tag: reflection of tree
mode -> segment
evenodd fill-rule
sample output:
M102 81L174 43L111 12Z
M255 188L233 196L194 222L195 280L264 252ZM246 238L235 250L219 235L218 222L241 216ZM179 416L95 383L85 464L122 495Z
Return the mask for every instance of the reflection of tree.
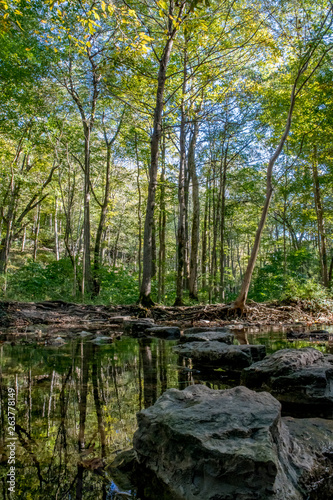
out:
M149 406L153 405L157 398L157 358L155 346L152 344L152 339L139 339L139 354L141 358L143 371L144 399L144 408L148 408Z
M1 421L0 430L0 446L1 450L4 446L5 436L5 422L4 418L5 412L4 389L4 385L2 371L2 367L3 361L2 363L3 355L3 345L1 345L0 348L0 354L1 352L0 360L1 358L0 367L0 417Z
M42 476L40 463L35 454L32 448L32 446L34 443L32 438L29 431L28 432L18 424L16 424L16 433L18 437L19 441L22 446L29 454L32 461L36 468L40 486L42 488L44 480Z
M179 355L178 360L178 366L184 368L179 370L178 371L178 388L181 390L188 386L194 384L192 372L189 370L192 368L191 363L190 361Z
M83 450L85 446L84 436L85 432L85 428L87 408L87 393L88 389L89 367L89 362L91 351L91 343L83 343L83 340L81 343L81 362L80 385L80 391L79 412L80 416L79 431L79 439L78 441L79 451Z
M100 434L102 454L102 458L105 458L106 452L106 440L105 431L103 423L103 415L101 402L99 392L99 387L98 380L101 380L101 377L98 377L98 369L101 370L100 363L98 367L96 351L98 351L98 346L93 346L92 369L92 374L93 392L95 405L98 424L98 429Z
M161 340L160 339L158 343L159 353L159 372L161 387L160 394L162 394L166 391L167 387L167 364L166 349L166 345L165 341Z
M91 351L91 343L83 343L83 340L81 343L81 361L80 384L79 416L79 431L78 448L80 453L84 450L85 446L85 429L87 409L87 395L88 389L89 367L89 363ZM84 470L83 466L80 461L78 464L77 476L76 491L76 500L82 500L83 484L83 476Z
M136 414L140 404L139 400L140 384L142 384L142 406L146 407L154 403L158 395L169 386L177 387L176 371L168 367L176 364L176 355L172 353L170 343L155 339L140 343L133 339L126 339L106 346L95 346L89 342L74 341L59 349L47 349L43 346L29 347L4 345L0 347L3 353L0 363L2 382L0 386L0 398L1 410L6 407L6 386L12 386L17 375L17 422L21 436L17 448L17 486L25 495L28 491L34 500L57 499L101 500L110 496L110 483L105 483L100 473L102 461L107 465L112 462L116 451L130 447L133 434L136 428ZM7 421L2 411L0 417L0 439L4 437ZM5 498L6 484L0 481L0 498ZM5 477L7 463L0 464L0 476ZM31 429L29 434L29 420Z

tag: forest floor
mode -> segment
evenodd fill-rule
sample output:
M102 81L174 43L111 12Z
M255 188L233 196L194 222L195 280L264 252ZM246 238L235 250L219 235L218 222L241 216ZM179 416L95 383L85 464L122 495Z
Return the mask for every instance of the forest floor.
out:
M182 329L194 326L229 326L235 328L272 328L276 329L291 328L307 328L322 324L333 324L333 300L323 305L313 301L297 301L262 303L249 302L242 316L232 315L230 309L224 304L171 307L156 306L150 309L145 309L137 305L119 306L88 305L69 303L60 300L50 301L25 303L19 302L0 302L0 333L23 333L45 331L51 335L67 331L85 331L98 334L109 334L113 331L118 334L124 319L148 317L153 318L157 324L178 326Z

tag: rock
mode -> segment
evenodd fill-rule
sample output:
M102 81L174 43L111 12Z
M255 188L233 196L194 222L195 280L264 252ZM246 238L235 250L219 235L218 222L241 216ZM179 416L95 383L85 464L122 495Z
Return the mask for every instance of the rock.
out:
M227 331L212 331L205 331L198 333L187 333L183 335L180 339L181 342L190 342L197 341L201 342L206 341L215 341L222 342L228 344L233 344L234 339L234 335Z
M91 342L98 345L100 344L111 343L113 339L111 337L103 336L97 336L97 337L91 340Z
M52 338L47 340L45 343L50 346L60 346L58 347L65 345L66 343L62 337L58 336L58 337L52 339Z
M134 436L134 446L139 464L154 473L171 491L173 500L299 500L313 497L307 496L314 476L320 488L332 472L332 456L325 455L324 439L332 440L333 422L325 423L315 434L322 439L309 442L301 436L302 420L298 430L295 421L288 419L287 426L281 418L279 402L268 393L256 393L244 387L238 387L226 390L213 390L201 385L192 385L183 390L171 389L165 392L154 405L138 413L138 429ZM332 483L327 489L327 496L318 498L331 498L333 493ZM306 427L308 433L317 423L309 421Z
M184 335L191 334L206 332L227 332L230 330L224 327L214 327L204 326L202 327L194 327L186 329L185 329L183 333Z
M123 322L123 327L124 333L135 338L144 337L145 335L145 330L150 327L154 326L154 320L149 318L139 318L141 319L137 319L127 320Z
M175 346L174 349L180 355L191 358L193 362L201 365L208 365L216 367L226 367L235 370L240 370L245 367L250 366L253 362L261 360L265 357L266 349L264 345L228 345L221 342L213 341L204 341L202 342L191 342Z
M326 500L333 497L333 421L317 418L309 418L296 419L289 417L284 417L282 420L287 427L292 439L291 444L295 449L299 443L302 449L302 454L304 458L301 464L301 473L299 479L299 483L307 494L304 498L316 500Z
M154 326L156 327L147 328L145 332L148 336L149 335L155 336L166 340L178 340L180 337L180 328L178 327L158 326Z
M310 333L310 335L315 334L330 334L330 332L326 330L312 330L308 333Z
M288 330L286 333L287 339L292 340L305 339L324 340L329 340L333 335L333 334L325 330L315 330L309 331L303 332L305 331L300 331Z
M131 317L129 316L111 316L110 319L111 322L117 324L121 324L125 322L126 321L131 321Z
M92 333L87 331L82 331L78 333L79 336L84 338L85 337L92 336Z
M267 390L283 404L284 408L297 413L301 412L304 416L309 415L332 416L333 408L333 356L324 354L313 348L302 348L300 349L285 349L278 351L262 360L243 370L241 378L241 382L248 387L258 390Z

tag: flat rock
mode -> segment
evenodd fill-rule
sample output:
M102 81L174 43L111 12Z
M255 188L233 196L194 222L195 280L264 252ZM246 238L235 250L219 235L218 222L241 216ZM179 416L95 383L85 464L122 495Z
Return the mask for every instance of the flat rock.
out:
M150 327L154 326L154 320L149 318L141 318L139 319L135 319L127 320L123 322L123 329L125 334L131 336L135 338L144 337L145 335L145 330Z
M130 321L131 319L131 317L129 316L111 316L110 319L111 322L117 324L121 324L125 321Z
M58 346L60 347L66 344L66 343L62 337L59 336L55 338L51 338L47 339L47 345L52 346Z
M286 424L280 417L281 404L267 392L256 393L244 387L238 387L226 390L213 390L201 385L192 385L183 390L171 389L165 392L154 405L138 413L138 429L134 436L134 447L140 466L153 472L162 483L166 484L174 500L300 500L306 498L331 498L333 493L332 483L326 487L325 496L312 497L308 495L315 476L318 484L317 494L332 473L332 457L327 452L327 439L332 443L333 423L321 426L316 435L322 439L309 442L303 437L299 426L291 418ZM309 433L319 423L308 421L306 428Z
M170 340L178 340L180 337L180 328L178 327L162 326L155 326L146 329L145 332L148 335L155 336L163 339Z
M241 382L252 389L268 391L284 404L285 408L302 412L308 414L333 417L333 356L324 354L313 348L302 348L300 349L285 349L278 351L262 360L243 370L241 378Z
M329 340L333 337L333 333L331 333L325 330L302 331L300 331L288 330L286 333L287 339L292 340L304 339L311 340L321 340L325 341Z
M92 343L97 344L102 344L111 343L113 339L111 338L113 337L102 336L98 336L91 340Z
M182 343L187 342L191 342L196 341L200 342L209 341L215 341L224 343L229 344L233 344L234 339L234 335L227 331L214 331L208 330L210 331L206 331L195 333L187 333L181 336L180 340Z
M203 341L201 342L190 342L176 346L173 349L179 354L185 357L191 358L193 362L199 365L208 365L216 367L226 367L235 370L241 370L242 368L250 366L253 362L261 360L266 356L266 349L264 345L228 345L224 343L215 341Z
M229 330L228 328L222 327L215 327L204 326L200 327L193 327L185 329L183 332L184 335L191 334L206 332L228 332Z

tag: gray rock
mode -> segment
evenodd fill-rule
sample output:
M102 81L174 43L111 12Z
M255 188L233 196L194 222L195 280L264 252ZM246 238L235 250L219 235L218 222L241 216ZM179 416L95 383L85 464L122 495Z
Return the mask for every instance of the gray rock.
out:
M314 415L327 416L333 416L333 356L324 354L313 348L302 348L300 349L285 349L278 351L262 360L243 370L241 378L241 382L252 389L268 391L284 404L284 408Z
M46 342L47 345L52 346L56 346L60 347L66 344L66 343L62 337L58 336L59 337L48 339Z
M180 329L179 327L157 326L153 326L155 327L148 328L145 330L146 334L158 337L163 339L170 340L178 340L180 337Z
M96 344L100 344L111 343L113 339L111 338L113 337L102 336L98 336L91 340L92 343Z
M205 326L201 327L192 327L184 330L184 335L188 334L192 334L206 332L228 332L229 330L228 328L222 327L214 327Z
M268 393L256 393L244 387L225 390L212 390L205 386L195 385L182 390L170 389L163 394L154 405L138 413L138 429L134 436L134 447L140 465L152 471L172 492L173 500L299 500L307 498L315 476L319 486L332 472L332 463L326 452L323 439L332 440L333 422L324 425L316 434L321 440L314 439L309 443L303 436L295 421L289 419L286 425L281 418L279 402ZM308 420L306 429L310 434L316 423ZM327 488L327 496L317 498L331 498L333 492L332 485Z
M135 319L127 320L123 322L123 329L125 334L131 336L135 338L144 337L145 335L145 330L150 327L154 326L154 320L149 318L141 318L139 319Z
M174 349L180 355L191 358L195 364L208 365L216 367L226 367L235 370L241 370L242 368L250 366L253 362L261 360L265 357L266 349L264 345L228 345L221 342L213 341L205 341L201 342L191 342L175 346Z
M129 316L112 316L111 315L110 320L113 323L117 323L121 324L125 321L131 321L131 317Z
M298 462L300 466L298 483L306 494L304 497L310 500L327 500L333 497L333 421L319 418L306 418L296 419L289 417L285 417L281 419L286 426L291 436L291 446L290 453L294 453L295 449L298 456ZM301 447L302 452L298 453L297 446Z
M86 337L94 335L90 332L86 331L82 331L77 334L81 337Z
M180 339L182 343L187 342L200 341L198 342L209 341L216 341L228 344L233 344L234 339L234 335L227 331L212 331L205 331L198 333L187 333L183 335Z

